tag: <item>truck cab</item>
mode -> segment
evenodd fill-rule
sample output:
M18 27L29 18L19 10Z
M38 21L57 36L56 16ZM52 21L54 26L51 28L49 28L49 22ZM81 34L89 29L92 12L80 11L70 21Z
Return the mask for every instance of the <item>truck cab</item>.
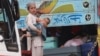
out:
M15 21L19 19L19 11L18 4L17 0L0 0L0 56L21 56L21 52L20 48L21 50L20 45L19 36L17 28L16 23Z

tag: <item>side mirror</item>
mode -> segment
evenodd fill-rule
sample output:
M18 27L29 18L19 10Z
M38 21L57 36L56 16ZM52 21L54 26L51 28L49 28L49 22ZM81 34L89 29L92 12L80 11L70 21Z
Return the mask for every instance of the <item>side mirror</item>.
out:
M0 1L0 15L2 12L1 1L1 0Z

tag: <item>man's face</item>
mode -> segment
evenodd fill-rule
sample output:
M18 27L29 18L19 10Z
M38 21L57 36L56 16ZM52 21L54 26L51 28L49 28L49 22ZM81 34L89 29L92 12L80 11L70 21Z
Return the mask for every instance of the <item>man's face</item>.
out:
M29 7L29 12L33 14L37 13L36 12L36 5L35 4L31 4Z

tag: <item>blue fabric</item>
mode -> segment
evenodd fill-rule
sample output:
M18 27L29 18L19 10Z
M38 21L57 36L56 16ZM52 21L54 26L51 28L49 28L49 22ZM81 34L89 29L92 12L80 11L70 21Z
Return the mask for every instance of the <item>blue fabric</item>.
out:
M44 26L40 23L36 23L38 24L33 24L38 28L36 29L40 29L42 31L41 36L45 42L46 38L46 30ZM29 28L28 27L28 31L33 35L31 36L38 36L38 34L34 31Z
M82 56L87 56L88 54L88 53L94 44L93 42L90 42L86 43L80 46L81 47L81 51L82 53L81 52ZM92 56L99 56L97 54L97 50L96 47L92 53Z

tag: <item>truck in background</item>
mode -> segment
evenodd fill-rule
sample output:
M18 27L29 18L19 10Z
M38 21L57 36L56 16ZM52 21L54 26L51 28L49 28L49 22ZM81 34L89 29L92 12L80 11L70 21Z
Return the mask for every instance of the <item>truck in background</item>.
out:
M67 50L66 52L67 48L59 48L64 42L71 38L72 38L71 34L70 34L72 29L70 29L77 26L82 28L83 30L84 28L83 32L84 30L87 34L91 35L97 35L97 26L99 22L97 11L97 0L92 0L94 1L88 0L32 0L26 1L28 0L21 0L21 1L19 0L20 10L20 14L21 14L20 20L17 21L19 30L20 28L25 26L24 20L25 20L27 13L25 6L28 2L32 1L36 3L38 9L42 11L41 12L45 13L43 14L41 14L40 18L42 18L49 17L51 22L50 23L47 28L47 40L45 41L44 48L44 56L52 55L53 56L53 55L56 56L56 53L61 54L62 52L62 56L65 51L65 55L69 55L71 54L66 54ZM30 40L31 39L27 38L27 48L26 48L29 52L30 50ZM59 38L59 29L61 31L61 35ZM71 48L73 49L73 51L79 50L79 48L78 50L76 46L76 49ZM77 53L75 54L80 55L79 52L81 51L77 51ZM95 37L92 39L96 39L96 36ZM23 5L22 1L25 3ZM59 56L61 56L60 54Z

